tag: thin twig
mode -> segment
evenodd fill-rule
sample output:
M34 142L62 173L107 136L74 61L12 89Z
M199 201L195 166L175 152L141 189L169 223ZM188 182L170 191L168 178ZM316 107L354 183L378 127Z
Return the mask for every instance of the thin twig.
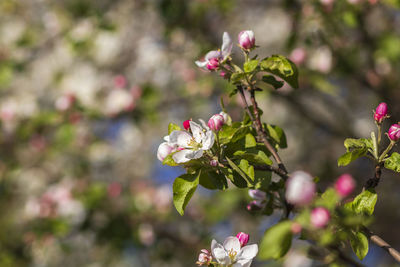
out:
M268 165L254 165L254 169L259 170L271 171L275 173L285 180L289 178L289 175L281 169L274 166Z
M362 227L362 230L374 244L375 244L388 252L394 259L395 260L400 263L400 252L395 249L389 244L380 237L374 233L366 227Z

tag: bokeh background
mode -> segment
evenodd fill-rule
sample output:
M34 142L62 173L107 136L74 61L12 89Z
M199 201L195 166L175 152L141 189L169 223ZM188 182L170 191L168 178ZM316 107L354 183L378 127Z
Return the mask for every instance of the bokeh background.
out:
M221 242L228 236L241 231L251 233L250 243L258 242L264 230L278 220L279 214L265 217L246 211L246 204L251 200L246 191L233 188L221 193L199 189L191 201L184 216L180 217L172 205L172 181L185 170L161 165L155 154L170 121L179 124L189 118L206 120L213 114L220 111L219 100L222 95L228 111L234 119L240 120L242 112L239 98L228 96L233 87L215 73L207 73L198 69L194 63L208 51L220 46L223 31L228 31L234 40L240 31L250 29L255 32L260 57L278 53L288 56L300 67L300 89L294 90L289 87L259 93L258 98L264 112L263 120L280 126L286 130L289 148L280 153L290 171L301 169L321 178L320 188L328 187L342 172L351 172L358 182L358 190L373 173L372 162L360 159L346 168L337 168L336 160L344 151L343 142L346 137L368 137L374 128L372 111L381 100L387 102L392 116L385 127L400 120L400 1L394 0L246 0L0 0L0 266L176 266L194 266L200 249L209 248L212 237ZM400 248L399 176L384 170L383 179L377 190L379 194L375 220L371 228L396 248ZM322 266L306 257L309 244L297 240L288 255L281 262L254 262L253 266ZM394 261L373 244L364 262L366 266L395 266ZM236 60L242 60L237 46L233 55Z

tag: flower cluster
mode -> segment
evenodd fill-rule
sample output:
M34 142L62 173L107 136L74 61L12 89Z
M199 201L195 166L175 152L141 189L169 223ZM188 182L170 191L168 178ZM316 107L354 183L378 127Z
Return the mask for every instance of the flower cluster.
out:
M229 119L229 115L225 112L221 112L212 116L209 120L207 125L202 119L199 124L191 120L187 120L183 122L184 130L174 130L169 135L164 137L165 142L160 144L157 153L157 157L161 162L168 156L172 154L172 158L176 164L180 164L185 163L193 159L198 159L202 157L206 151L208 151L213 147L215 140L215 133L221 129L223 125L227 123Z
M202 249L197 262L198 265L204 265L217 264L217 266L224 266L247 267L251 265L253 258L257 255L258 251L258 244L247 245L249 239L249 235L240 231L236 236L230 236L226 238L223 244L218 243L216 240L212 240L211 247L211 252L205 249Z

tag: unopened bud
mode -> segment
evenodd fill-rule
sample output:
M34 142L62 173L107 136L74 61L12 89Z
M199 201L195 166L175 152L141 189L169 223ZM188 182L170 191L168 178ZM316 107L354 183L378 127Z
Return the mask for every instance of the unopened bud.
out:
M243 232L239 232L236 236L239 240L241 247L246 246L249 240L249 235Z
M377 107L374 113L374 120L378 123L382 123L382 121L386 118L388 114L388 110L387 105L386 103L382 102Z
M214 159L210 161L210 165L214 167L218 166L218 161Z
M248 211L256 211L260 210L265 206L261 203L263 202L259 200L253 200L255 201L251 201L246 207Z
M211 58L210 60L209 58L207 65L206 64L207 69L212 71L217 69L219 66L219 59L217 58Z
M239 45L243 48L248 50L254 48L255 46L255 37L254 32L250 30L246 30L239 33L238 38Z
M313 199L315 194L316 187L312 177L308 173L301 171L296 171L291 175L286 184L286 198L289 203L296 205L306 205L310 203Z
M389 129L388 134L389 138L393 141L398 141L400 137L400 125L398 124L393 124Z
M352 193L356 185L354 180L350 174L342 174L338 179L335 184L335 188L337 192L341 197L345 197Z
M210 118L208 122L208 126L211 130L215 131L219 131L221 129L225 122L224 123L224 118L223 116L219 114L215 114Z
M313 209L311 213L311 224L316 228L321 228L325 227L328 223L330 219L330 215L329 211L325 208L321 207L316 207L318 208Z
M302 228L302 227L299 223L295 222L291 225L291 231L293 234L297 234L301 232Z
M190 128L190 121L192 120L186 120L183 122L183 126L185 130L189 130Z

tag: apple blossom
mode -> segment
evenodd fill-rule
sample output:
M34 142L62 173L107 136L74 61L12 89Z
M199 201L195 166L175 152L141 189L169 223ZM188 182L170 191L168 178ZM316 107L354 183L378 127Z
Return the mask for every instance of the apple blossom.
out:
M306 57L306 50L304 48L298 47L299 48L295 48L291 53L289 57L295 64L299 65L301 64L305 61Z
M383 102L382 101L377 107L374 113L374 120L378 123L382 123L382 122L388 115L388 111L387 104Z
M208 122L208 126L211 130L215 131L219 131L222 127L224 125L225 121L223 116L219 114L215 114L210 118Z
M245 244L246 246L249 240L249 235L243 232L240 232L235 236L239 239L241 247L245 246Z
M249 30L244 30L246 31L241 31L238 36L238 40L239 44L243 49L247 49L247 50L251 49L255 47L255 36L253 31Z
M212 131L204 128L198 124L190 120L190 129L192 134L186 131L174 131L169 135L168 140L168 145L178 148L179 151L173 154L172 159L177 163L184 163L190 161L191 159L195 159L199 158L203 156L204 151L211 149L214 143L214 135Z
M291 175L286 184L286 198L289 203L296 205L306 205L310 203L314 197L316 188L315 184L312 177L308 173L301 171L296 171Z
M326 208L322 207L318 207L314 209L313 209L311 213L311 224L316 228L321 228L325 227L328 223L330 219L330 214L328 210Z
M196 65L201 68L211 70L215 70L219 68L220 64L224 62L230 56L233 44L231 39L228 33L224 31L223 36L223 43L221 49L222 50L214 50L207 53L204 61L195 61Z
M398 141L400 137L400 125L398 124L393 124L389 129L388 134L389 138L393 141Z
M223 266L246 267L250 266L253 259L258 253L258 244L247 245L242 247L238 238L233 236L225 238L223 245L219 244L216 240L212 240L211 247L212 254L213 258L217 261L217 263Z
M202 249L200 255L199 253L198 261L195 263L198 264L200 266L204 264L205 265L209 265L211 263L212 259L211 253L207 250L206 249Z
M300 224L296 222L294 222L291 226L291 231L293 234L297 234L301 232L302 231L302 227L301 224Z
M341 197L345 197L347 196L354 190L355 186L355 182L351 175L349 174L342 174L338 179L335 184L335 188L337 192Z

